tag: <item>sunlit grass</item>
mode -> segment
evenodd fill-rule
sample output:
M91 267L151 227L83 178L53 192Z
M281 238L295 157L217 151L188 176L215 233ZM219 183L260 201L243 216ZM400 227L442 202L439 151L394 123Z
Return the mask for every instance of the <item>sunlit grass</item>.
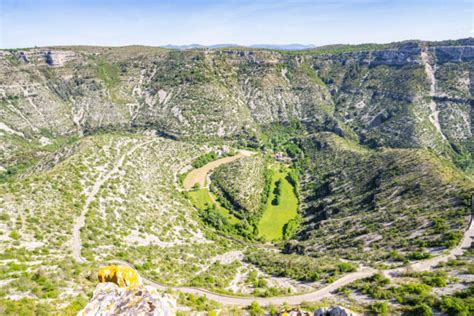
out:
M286 178L288 171L287 169L281 170L279 164L273 167L275 171L272 180L269 197L267 204L261 219L258 225L259 235L269 240L276 240L282 238L283 226L289 221L297 216L298 201L293 187ZM275 184L278 180L282 180L280 201L278 205L271 204L275 197L274 188L275 190Z
M189 191L188 194L191 200L195 207L202 211L206 210L208 208L214 204L217 206L217 211L227 218L230 224L235 224L240 221L235 217L226 209L221 206L211 198L211 193L206 189L200 189L198 190Z

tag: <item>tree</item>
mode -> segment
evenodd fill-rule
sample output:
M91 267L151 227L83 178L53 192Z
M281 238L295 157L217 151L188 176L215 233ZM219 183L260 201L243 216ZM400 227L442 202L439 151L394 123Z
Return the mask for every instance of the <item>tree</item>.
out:
M279 180L275 182L275 187L273 192L274 194L274 199L272 200L272 204L275 205L279 205L280 203L280 197L282 188L282 182L280 178Z
M414 307L410 310L410 314L412 315L427 316L431 316L432 314L432 308L426 304L422 303Z
M373 305L372 303L371 310L374 312L378 315L389 315L389 307L387 303L385 302L375 302Z
M299 219L295 218L296 219L292 219L287 223L283 226L283 239L286 240L290 239L297 231L299 226Z
M251 316L257 316L264 315L265 313L264 311L256 301L253 301L249 307L248 306L248 310Z

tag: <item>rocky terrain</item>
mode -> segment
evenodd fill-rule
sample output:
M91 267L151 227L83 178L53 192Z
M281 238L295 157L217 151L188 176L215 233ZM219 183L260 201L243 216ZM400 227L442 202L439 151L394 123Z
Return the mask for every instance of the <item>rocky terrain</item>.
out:
M342 285L337 293L331 292L327 305L341 301L359 311L390 309L399 312L431 310L454 314L452 304L469 313L472 283L472 248L464 247L457 259L426 273L390 276L390 283L372 275L375 270L387 271L452 251L461 242L471 219L471 197L474 193L473 96L474 39L439 42L410 41L390 44L339 45L296 51L233 47L229 48L179 50L138 46L108 48L81 46L0 50L0 307L0 314L66 314L81 311L90 299L97 300L106 290L128 296L103 284L93 293L95 282L92 276L99 266L117 259L132 265L145 277L165 286L197 287L225 294L271 296L308 293L336 284ZM285 170L285 178L298 203L298 216L284 226L292 228L283 241L264 243L256 232L268 186L269 164L276 170ZM180 182L197 158L224 145L256 153L221 166L208 176L212 192L196 191L192 200ZM184 312L218 310L220 304L185 294L177 299ZM408 300L400 291L420 294L424 300ZM446 286L434 286L433 277L446 279ZM424 285L413 289L402 285L407 282ZM343 278L356 282L352 284L332 283ZM375 284L380 291L375 294L367 290Z

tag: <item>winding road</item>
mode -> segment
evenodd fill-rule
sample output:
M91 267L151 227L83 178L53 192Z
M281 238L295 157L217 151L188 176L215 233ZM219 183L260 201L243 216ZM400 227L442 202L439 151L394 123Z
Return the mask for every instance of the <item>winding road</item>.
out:
M190 293L198 295L202 295L211 300L217 301L224 305L229 305L246 306L255 301L264 306L271 304L278 305L285 303L296 305L306 302L315 301L330 297L334 291L340 287L344 286L358 280L369 277L377 273L382 273L387 276L392 277L404 272L405 271L426 271L431 269L440 263L453 259L460 255L471 246L474 238L474 225L471 217L468 229L465 231L462 242L457 247L450 250L446 254L418 262L404 267L388 270L381 271L368 267L363 267L358 271L347 274L322 288L303 294L278 297L270 297L266 298L258 297L250 297L234 296L216 293L203 289L191 287L177 287L169 286L157 283L142 276L144 283L160 291L173 290L185 293ZM140 147L147 143L143 143L133 147L130 151L123 155L116 163L113 169L102 177L98 178L91 191L87 196L87 199L80 217L78 218L74 227L73 250L74 258L79 262L85 262L85 259L80 256L81 249L80 230L84 225L84 219L90 204L94 199L100 188L114 173L116 173L126 157ZM239 151L238 155L223 158L212 162L202 167L191 171L185 181L185 187L191 188L197 182L204 185L207 175L218 166L254 154L249 151ZM110 263L122 264L134 268L130 263L118 260L112 260Z
M466 249L470 248L474 238L474 225L471 219L469 227L465 232L463 240L459 246L450 250L447 254L418 262L408 266L389 270L381 271L368 267L364 267L358 271L347 274L324 287L308 293L287 296L262 298L263 297L241 297L215 293L204 289L189 287L176 287L163 285L150 280L142 276L144 283L160 291L171 290L198 295L203 295L208 299L213 300L225 305L248 306L254 301L258 302L261 306L274 305L281 305L285 303L292 305L298 305L304 302L311 302L331 297L333 292L340 287L347 285L355 281L369 277L377 273L382 273L390 277L395 276L406 271L426 271L431 269L440 263L453 259L462 254ZM113 259L112 263L122 264L133 268L133 266L126 262Z
M246 306L255 301L264 306L272 304L279 305L286 303L293 305L297 305L307 301L315 301L332 296L332 293L338 288L346 285L358 280L369 277L380 271L368 267L364 267L358 271L347 274L328 285L312 292L296 295L264 298L258 297L243 297L220 294L203 289L191 287L175 287L163 285L142 277L145 283L161 291L165 291L170 289L181 292L202 295L211 300L217 301L224 305L231 305ZM421 261L405 267L382 271L383 274L391 277L407 271L426 271L431 269L440 263L453 259L460 255L471 246L474 238L474 226L471 215L471 219L468 229L465 231L462 242L457 247L450 250L447 254ZM238 155L224 158L214 161L200 168L191 171L185 181L189 189L198 181L203 187L208 174L217 167L223 164L233 161L242 157L254 154L248 151L240 151ZM129 263L121 261L112 261L121 264L131 266Z

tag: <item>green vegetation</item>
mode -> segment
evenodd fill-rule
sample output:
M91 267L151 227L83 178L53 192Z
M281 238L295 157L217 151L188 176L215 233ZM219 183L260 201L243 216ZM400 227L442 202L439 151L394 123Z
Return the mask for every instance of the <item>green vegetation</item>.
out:
M193 294L183 293L179 293L178 304L190 307L195 311L208 311L208 312L212 311L221 307L221 305L217 302L210 300L209 300L204 296L197 296Z
M266 178L265 171L266 161L259 153L249 157L243 157L230 163L221 166L215 170L211 176L211 189L216 195L219 202L225 207L233 212L235 216L253 223L258 216L261 210L263 202L266 198L265 184Z
M113 89L117 87L120 83L120 71L118 67L116 65L108 63L106 60L102 59L98 59L97 62L97 66L96 70L98 78L102 80L105 84L108 89Z
M426 252L421 252L415 251L417 252L412 252L408 253L406 257L411 260L424 260L430 258L431 258L431 254Z
M460 291L455 293L451 296L443 296L439 304L439 308L444 312L451 316L452 315L471 315L474 311L474 285L471 284L466 290Z
M204 223L216 229L218 232L230 235L243 237L247 239L254 239L254 229L247 221L236 218L230 211L223 207L217 202L213 202L210 192L206 189L197 189L186 193L191 200L193 204L199 211L199 215Z
M249 307L247 309L250 315L253 316L261 316L265 315L265 310L262 308L260 306L256 301L253 301Z
M219 259L223 254L247 248L246 261L271 274L306 281L330 282L355 269L352 260L384 270L421 260L459 245L470 213L470 198L473 191L472 92L470 85L471 62L450 59L461 54L468 40L437 43L415 42L385 44L335 45L297 52L279 52L241 48L181 51L142 47L105 48L91 47L54 48L74 53L63 67L46 67L42 50L30 49L27 65L17 50L5 50L2 82L0 156L0 314L75 314L88 301L96 281L92 274L97 264L114 259L129 261L146 277L166 284L198 286L224 293L238 272L249 277L241 283L256 297L287 294L287 288L276 288L250 266L235 262L223 264ZM472 287L465 289L474 271L472 248L459 258L440 265L434 271L401 275L392 282L381 275L346 286L339 295L357 291L376 300L369 309L380 314L393 311L425 316L439 310L450 315L472 315ZM240 148L253 148L257 154L217 168L212 175L212 194L200 188L185 193L176 191L176 174L191 164L196 168L218 158L216 151L205 153L208 149L224 143ZM81 233L82 254L90 263L78 265L70 259L71 231L87 200L91 201ZM430 97L430 84L416 47L432 47L427 53L436 77L437 97ZM212 310L218 307L197 297L186 297L182 300L197 310ZM430 119L430 100L436 101L443 138ZM270 252L253 249L266 240L277 241ZM441 45L449 45L452 54L437 53ZM267 166L274 158L289 164ZM26 297L17 301L5 299L11 295ZM458 287L464 290L444 296Z
M205 165L210 162L211 162L220 158L214 151L204 154L197 158L192 162L192 166L195 168L199 168Z
M257 266L267 273L277 276L290 278L303 281L311 281L324 280L328 281L333 280L341 274L349 272L356 271L356 268L353 264L340 262L326 258L315 258L297 255L288 255L260 250L256 250L247 252L244 260Z
M315 256L330 253L349 259L384 261L393 254L398 254L396 260L422 260L430 257L427 247L442 247L451 248L459 244L465 227L465 216L469 215L468 201L464 198L472 188L472 183L448 161L437 157L431 151L416 149L383 149L375 151L349 140L330 133L321 133L305 140L303 147L308 164L304 184L300 189L302 195L306 196L305 209L312 222L305 221L298 232L298 236L305 236L296 243L289 244L288 251L305 249L305 253ZM414 238L408 238L416 231Z
M376 302L371 305L371 311L377 314L378 315L386 316L389 315L389 305L385 302Z
M226 209L222 207L217 203L215 203L211 197L211 193L206 189L199 189L197 190L193 190L186 193L190 198L195 206L202 212L206 211L211 209L219 213L223 217L231 224L236 224L240 221L235 217Z
M294 218L287 222L283 227L283 231L282 236L283 240L288 240L294 236L298 230L300 226L300 218L298 217L296 218Z
M298 227L298 221L294 219L298 216L298 200L295 192L295 188L288 180L289 176L292 172L291 170L283 166L277 164L270 167L273 171L270 189L270 194L265 208L264 208L262 216L258 224L259 235L268 240L272 240L287 239L295 233Z
M100 58L97 59L96 72L97 77L103 81L106 87L110 94L111 101L119 105L127 103L127 100L118 95L118 88L121 83L121 76L120 78L121 71L117 65L109 63L104 59Z
M404 276L412 278L420 278L425 283L417 283L413 282L401 284L391 284L390 280L379 274L363 280L356 281L347 287L339 289L340 293L349 288L356 290L372 298L379 300L386 300L374 303L371 307L372 312L382 313L382 311L389 312L387 301L394 300L403 306L403 311L410 315L432 315L434 309L440 310L449 315L468 315L474 311L474 286L470 285L467 289L457 292L452 295L445 295L440 298L436 297L432 290L431 285L438 287L446 286L446 275L441 272L425 272L423 273L414 273Z
M296 55L336 55L346 53L356 52L369 51L388 48L394 47L396 43L390 44L385 44L367 43L369 44L345 45L342 44L338 45L332 45L324 46L312 49L305 50L291 51L278 51L283 54Z
M275 182L274 186L273 195L274 197L271 203L272 203L272 205L278 206L280 203L282 192L282 183L281 179L279 179Z

